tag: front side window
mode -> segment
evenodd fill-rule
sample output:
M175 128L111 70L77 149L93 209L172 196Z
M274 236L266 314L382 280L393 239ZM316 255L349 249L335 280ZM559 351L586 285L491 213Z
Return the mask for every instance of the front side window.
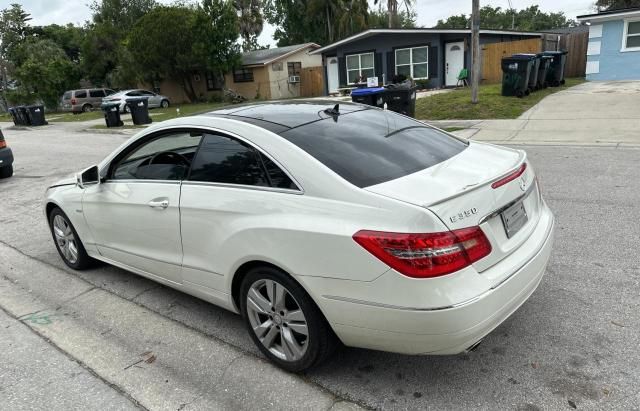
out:
M414 79L428 79L428 47L420 47L400 49L395 50L396 74L401 74Z
M76 91L75 93L75 97L78 98L85 98L87 97L87 93L86 90L82 90L80 91Z
M254 80L253 73L253 69L251 68L238 68L240 69L235 69L233 72L234 81L235 83L246 82L251 82Z
M640 49L640 21L625 21L625 29L626 35L624 39L623 38L624 43L623 48L626 49Z
M347 80L349 84L353 84L365 80L369 77L375 77L374 56L374 52L366 53L345 56L346 57Z
M180 131L162 135L154 138L134 148L125 154L112 168L111 179L116 180L128 180L132 179L149 180L181 180L185 178L202 138L202 133L198 132Z

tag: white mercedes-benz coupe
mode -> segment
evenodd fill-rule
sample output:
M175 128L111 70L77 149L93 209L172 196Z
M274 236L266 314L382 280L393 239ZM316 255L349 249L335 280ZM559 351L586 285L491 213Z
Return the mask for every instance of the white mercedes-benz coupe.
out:
M399 353L437 355L463 353L471 349L522 305L539 285L551 253L555 218L542 199L535 174L523 151L460 139L408 117L368 106L315 100L245 105L159 123L135 135L100 163L46 190L46 214L57 250L68 267L83 270L99 259L241 314L253 340L267 357L286 370L300 371L326 360L337 344Z

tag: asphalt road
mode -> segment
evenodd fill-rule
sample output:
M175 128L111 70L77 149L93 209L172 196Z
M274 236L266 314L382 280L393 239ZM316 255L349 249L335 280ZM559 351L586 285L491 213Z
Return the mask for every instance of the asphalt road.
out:
M67 357L89 372L82 382L60 379L60 386L86 386L94 396L113 396L114 390L93 388L98 380L108 385L115 380L123 405L160 409L177 408L179 392L192 392L197 408L213 408L207 401L232 398L214 408L335 408L347 399L366 407L390 409L640 409L640 226L637 215L640 192L637 171L640 149L584 146L524 146L539 176L544 196L557 217L556 243L548 271L538 290L515 314L491 334L476 351L468 355L445 357L413 357L349 348L341 349L328 364L280 384L284 397L246 397L242 383L273 390L272 384L290 378L267 367L249 338L239 317L202 301L116 268L104 266L84 272L68 271L56 253L42 211L42 197L47 184L98 161L127 138L123 135L81 133L57 124L35 131L4 130L15 155L16 176L0 182L0 278L10 287L12 282L24 284L24 294L75 289L81 294L72 307L60 309L61 322L50 329L23 316L17 316L37 334L69 346ZM29 364L24 358L30 353L15 342L22 339L0 337L0 404L20 400L20 386L11 385L14 375L4 359L13 359L13 364ZM136 347L144 361L136 378L122 376L124 372L103 358L117 358L125 346ZM172 374L161 390L152 383L158 375L144 346L167 352L158 356L158 365ZM0 308L30 304L23 297L3 291L0 280ZM231 375L236 367L254 368L256 374L270 376L249 380ZM225 389L206 393L208 379L226 382ZM0 313L0 326L25 327ZM72 340L73 335L96 335L83 344ZM28 366L41 371L52 367L33 361ZM300 402L321 390L318 402ZM47 340L35 341L30 337L28 343L45 347ZM225 367L222 376L212 370L217 367ZM178 350L184 361L170 357ZM108 328L101 345L100 334ZM126 314L139 309L140 315Z

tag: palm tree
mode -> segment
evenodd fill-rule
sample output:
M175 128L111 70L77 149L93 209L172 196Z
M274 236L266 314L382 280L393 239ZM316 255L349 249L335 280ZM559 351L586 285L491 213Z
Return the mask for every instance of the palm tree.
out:
M333 43L337 37L337 28L333 24L334 20L339 22L344 12L344 4L343 0L310 0L308 4L308 16L321 16L324 20L326 32L326 39L328 43Z
M339 20L339 28L338 32L340 39L362 31L368 28L368 4L367 0L345 0L343 3L344 9Z
M261 10L262 10L262 0L234 0L234 6L237 11L240 33L243 40L242 46L244 51L250 51L258 48L257 38L263 30L264 22Z
M389 28L394 28L398 26L398 5L401 1L406 7L407 14L410 14L413 5L416 0L386 0L387 4L387 10L389 18ZM374 6L382 2L382 0L374 0Z

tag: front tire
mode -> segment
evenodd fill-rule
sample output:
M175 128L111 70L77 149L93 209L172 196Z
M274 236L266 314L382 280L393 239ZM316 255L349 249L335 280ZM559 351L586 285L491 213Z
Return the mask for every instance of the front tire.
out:
M49 217L49 223L53 239L57 250L60 256L67 266L76 270L83 270L92 266L94 261L87 253L75 229L63 211L59 208L55 208L51 213Z
M271 267L257 267L248 272L241 285L240 293L241 311L251 338L265 356L282 368L291 372L300 372L324 361L332 354L337 345L337 338L324 317L311 298L302 287L281 271Z
M12 176L13 174L13 167L14 166L10 165L8 166L7 166L0 168L0 179L8 178Z

